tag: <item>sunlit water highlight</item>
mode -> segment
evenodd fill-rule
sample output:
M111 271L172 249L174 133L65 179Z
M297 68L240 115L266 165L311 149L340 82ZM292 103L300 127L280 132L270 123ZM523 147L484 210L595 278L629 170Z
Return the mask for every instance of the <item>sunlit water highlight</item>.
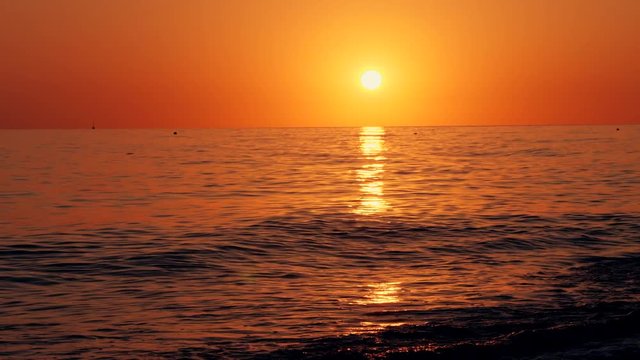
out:
M633 354L638 344L640 269L640 127L627 126L618 131L611 127L362 128L207 130L182 130L175 136L168 130L0 131L0 356L12 358L65 357L290 357L350 355L379 356L417 351L459 358L471 347L485 357L539 356L584 358L596 354Z

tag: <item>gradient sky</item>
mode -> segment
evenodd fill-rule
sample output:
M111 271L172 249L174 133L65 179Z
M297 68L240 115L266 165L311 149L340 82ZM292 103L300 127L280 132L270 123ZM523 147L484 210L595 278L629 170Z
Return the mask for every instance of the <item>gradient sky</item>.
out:
M0 0L0 128L88 128L94 120L98 127L198 127L539 124L611 124L640 123L640 0L438 0L279 0L184 0ZM364 91L357 80L366 69L378 69L385 78L379 91Z

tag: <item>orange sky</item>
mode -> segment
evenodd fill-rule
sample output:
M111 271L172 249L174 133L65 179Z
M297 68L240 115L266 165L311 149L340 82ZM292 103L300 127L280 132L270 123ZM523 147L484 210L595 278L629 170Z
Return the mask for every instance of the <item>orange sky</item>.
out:
M202 127L527 124L609 124L640 123L640 0L440 0L278 0L174 0L0 0L0 128L88 128L94 119L98 127ZM385 78L381 90L364 91L357 80L366 69L378 69Z

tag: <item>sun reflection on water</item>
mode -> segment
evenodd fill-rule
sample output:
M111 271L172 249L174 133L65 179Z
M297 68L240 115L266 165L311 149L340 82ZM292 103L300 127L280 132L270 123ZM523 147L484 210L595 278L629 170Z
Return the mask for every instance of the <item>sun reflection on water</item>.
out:
M401 302L401 296L402 288L400 282L381 282L367 284L367 291L361 298L352 302L352 304L367 306L383 306L386 308L392 307ZM366 321L360 321L359 325L348 329L347 334L358 334L379 331L391 327L401 326L407 324L404 321L387 319L386 321L376 321L372 320Z
M383 304L391 304L400 302L400 294L401 288L399 282L383 282L385 283L370 284L368 285L369 291L362 299L355 302L360 305Z
M385 139L384 141L385 129L382 127L362 127L360 134L360 149L363 156L368 162L356 171L357 179L360 183L360 203L354 212L361 215L370 215L386 211L388 208L388 204L384 198L384 183L383 179L384 171L384 162L386 159L383 155L385 148Z

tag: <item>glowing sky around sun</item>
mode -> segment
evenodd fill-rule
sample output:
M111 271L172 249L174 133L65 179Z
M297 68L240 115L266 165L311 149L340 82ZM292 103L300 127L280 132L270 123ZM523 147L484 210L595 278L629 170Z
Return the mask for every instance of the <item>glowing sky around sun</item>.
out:
M0 9L0 127L88 127L93 120L101 127L193 127L431 125L625 123L640 123L640 21L640 0L562 0L489 0L431 1L331 0L141 1L119 0L2 0ZM373 92L362 87L361 76L370 68L381 73L382 85Z

